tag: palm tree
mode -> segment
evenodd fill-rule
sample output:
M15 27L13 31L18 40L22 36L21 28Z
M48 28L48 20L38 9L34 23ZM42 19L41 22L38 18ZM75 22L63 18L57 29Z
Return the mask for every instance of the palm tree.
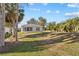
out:
M5 14L5 7L4 9L5 5L1 3L0 4L0 46L4 46L4 36L5 38L4 31L4 26Z
M54 22L49 22L47 25L47 29L51 31L54 30L55 30L56 23Z
M12 32L13 36L15 35L16 41L17 41L17 38L16 38L16 18L18 17L16 16L16 11L17 9L16 9L16 4L14 4L12 3L12 4L5 4L5 9L6 9L7 13L6 13L5 21L6 21L6 23L8 23L9 25L11 25L12 28L13 28L13 32ZM8 22L9 22L9 23Z
M18 41L17 38L17 32L18 26L18 22L21 22L23 19L24 14L24 10L23 9L19 9L18 4L14 3L10 3L12 4L5 4L5 8L7 12L5 18L6 24L11 25L9 26L13 29L12 33L13 31L13 35L16 39L16 41Z

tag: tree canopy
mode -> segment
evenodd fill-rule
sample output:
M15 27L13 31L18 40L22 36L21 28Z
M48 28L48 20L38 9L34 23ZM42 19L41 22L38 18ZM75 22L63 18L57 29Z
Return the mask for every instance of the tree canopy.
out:
M7 26L11 26L13 21L17 20L16 19L16 12L17 8L16 7L16 3L7 3L9 4L5 4L5 25ZM24 11L25 10L18 8L18 22L21 22L23 19L24 15Z
M59 31L72 32L77 32L78 31L79 23L79 17L75 17L75 18L68 19L65 21L55 24L54 25L52 21L52 24L50 21L48 24L47 28L52 28L48 30L53 30L54 28L55 31Z

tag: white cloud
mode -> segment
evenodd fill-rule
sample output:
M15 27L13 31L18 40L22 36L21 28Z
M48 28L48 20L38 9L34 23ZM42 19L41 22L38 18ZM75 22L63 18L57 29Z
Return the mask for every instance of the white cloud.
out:
M65 13L65 16L79 16L79 12L73 12L71 13Z
M58 10L54 11L48 10L46 10L46 13L52 13L59 14L61 12Z
M33 3L29 3L30 6L31 4L31 6L35 4Z
M79 7L79 4L77 3L70 3L66 5L69 7L74 7L72 8L76 7Z
M34 8L30 8L31 11L40 11L40 9Z
M57 14L61 12L59 11L58 9L56 12Z
M46 13L51 13L51 10L47 10Z
M47 3L41 3L45 6L47 6L49 4Z

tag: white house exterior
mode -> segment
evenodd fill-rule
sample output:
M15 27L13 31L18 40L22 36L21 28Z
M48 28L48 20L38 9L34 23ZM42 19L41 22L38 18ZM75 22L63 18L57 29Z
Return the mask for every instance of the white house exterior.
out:
M5 27L5 34L7 32L11 33L11 29L7 27Z
M43 27L39 25L35 24L25 24L27 25L23 25L21 28L21 31L30 32L43 31Z

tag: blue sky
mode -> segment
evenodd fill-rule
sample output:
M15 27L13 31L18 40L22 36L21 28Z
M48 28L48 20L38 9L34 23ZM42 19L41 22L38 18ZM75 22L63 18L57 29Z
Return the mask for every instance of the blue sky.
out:
M23 8L24 9L24 13L25 15L22 22L18 25L21 25L26 24L29 19L34 18L35 18L37 21L39 17L42 16L45 18L46 18L47 22L54 22L52 21L59 22L64 21L69 18L76 16L78 16L79 14L79 4L75 3L64 3L66 4L62 3L29 3L27 7L27 4L20 4L20 8Z

